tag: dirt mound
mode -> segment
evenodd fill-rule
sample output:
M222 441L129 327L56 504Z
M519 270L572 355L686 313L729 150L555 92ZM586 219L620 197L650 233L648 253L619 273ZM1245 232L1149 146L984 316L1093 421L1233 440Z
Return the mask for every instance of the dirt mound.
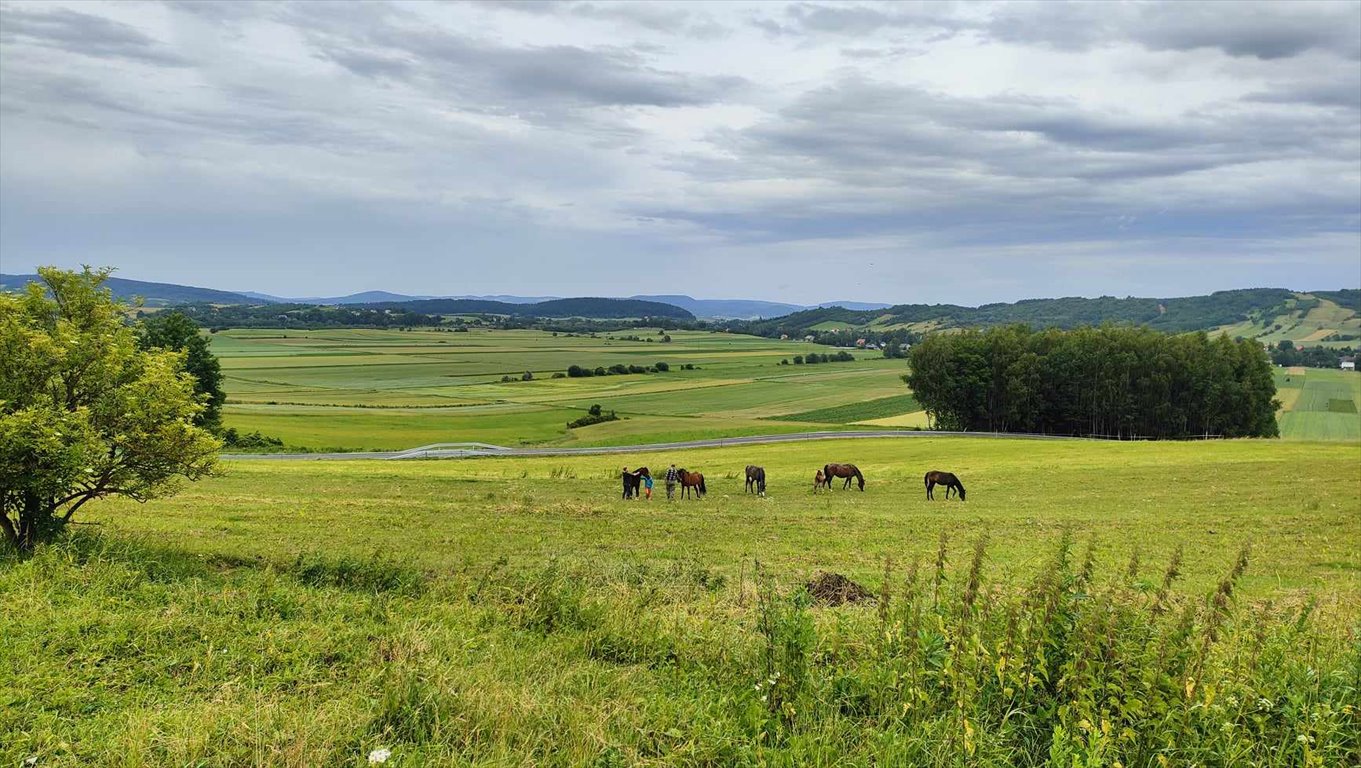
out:
M805 587L815 603L833 606L873 599L873 595L868 589L840 574L824 572L819 572Z

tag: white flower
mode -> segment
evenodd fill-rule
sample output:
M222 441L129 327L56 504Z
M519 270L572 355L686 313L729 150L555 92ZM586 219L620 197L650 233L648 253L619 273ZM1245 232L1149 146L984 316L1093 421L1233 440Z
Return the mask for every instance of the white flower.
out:
M370 764L381 764L386 762L391 755L391 750L386 748L380 748L370 752L368 756L368 760Z

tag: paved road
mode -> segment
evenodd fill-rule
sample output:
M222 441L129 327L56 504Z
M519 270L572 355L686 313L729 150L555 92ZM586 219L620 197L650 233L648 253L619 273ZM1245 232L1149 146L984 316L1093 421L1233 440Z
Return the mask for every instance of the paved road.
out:
M493 456L566 456L655 452L699 448L735 446L836 439L893 438L907 439L948 436L952 437L1045 440L1073 440L1086 438L1006 433L883 430L790 433L771 435L747 436L637 445L584 447L530 447L512 448L479 443L440 443L399 451L319 453L223 454L223 459L240 460L392 460L430 458L473 458Z

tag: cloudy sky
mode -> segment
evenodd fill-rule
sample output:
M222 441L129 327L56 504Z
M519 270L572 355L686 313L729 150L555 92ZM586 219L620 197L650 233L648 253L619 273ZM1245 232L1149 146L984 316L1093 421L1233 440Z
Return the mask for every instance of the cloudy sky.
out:
M476 3L254 3L0 2L0 261L5 272L27 272L36 264L118 266L123 277L297 296L381 289L411 293L628 294L669 292L807 302L829 299L972 303L1058 295L1185 295L1238 287L1340 288L1361 286L1361 3L971 4L490 2Z

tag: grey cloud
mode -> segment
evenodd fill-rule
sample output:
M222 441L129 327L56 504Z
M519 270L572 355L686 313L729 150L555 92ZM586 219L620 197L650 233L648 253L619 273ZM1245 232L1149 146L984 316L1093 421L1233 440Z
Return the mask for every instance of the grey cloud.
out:
M953 3L856 5L796 3L786 7L782 18L761 17L753 23L772 34L795 35L815 34L861 36L892 30L934 31L937 35L976 34L982 38L1020 44L1038 44L1074 51L1123 42L1135 43L1151 50L1170 51L1217 49L1230 56L1268 60L1296 56L1312 50L1322 50L1353 59L1361 58L1361 7L1354 3L1172 2L1153 3L1055 2L1014 3L983 6L987 13Z
M1355 59L1361 55L1361 7L1353 4L1214 2L1173 2L1138 4L1049 2L999 6L984 28L992 39L1023 44L1036 43L1071 50L1084 50L1098 45L1125 42L1136 43L1151 50L1182 51L1213 48L1233 57L1252 57L1265 60L1291 57L1316 49Z
M792 232L821 229L842 234L948 230L955 218L967 229L1001 240L1076 234L1081 226L1100 228L1130 212L1164 209L1171 198L1192 204L1183 219L1212 227L1301 226L1300 212L1328 218L1356 214L1355 159L1361 151L1361 125L1354 119L1320 123L1314 116L1228 105L1210 112L1173 115L1158 121L1087 108L1077 103L1022 97L981 99L934 93L903 85L848 77L802 95L778 114L747 129L720 131L710 138L722 153L702 159L673 158L674 167L697 180L740 188L744 182L779 182L793 189L816 190L805 195L756 196L740 205L640 211L646 215L692 221L754 240L788 238ZM1236 168L1295 161L1323 172L1306 199L1282 197L1268 171L1248 172L1239 184L1206 197L1205 192L1228 184ZM1218 223L1204 215L1213 211L1238 211ZM1275 201L1249 210L1263 198ZM1294 223L1281 223L1288 212Z
M430 29L416 30L386 26L377 27L354 37L335 35L313 35L313 44L319 54L359 76L398 77L462 96L459 107L539 116L577 108L621 106L685 106L721 102L746 84L741 77L686 74L650 67L642 56L628 49L567 46L514 47Z
M165 66L185 66L187 60L169 50L162 44L132 27L104 17L62 9L47 11L30 11L14 7L6 7L0 20L0 42L9 43L23 42L99 58L118 58Z
M1267 90L1251 93L1244 97L1247 101L1262 103L1297 104L1329 108L1344 108L1361 111L1361 68L1347 68L1338 71L1331 80L1297 81L1275 84Z
M612 22L644 28L653 31L687 36L702 39L712 39L725 36L729 30L708 16L688 8L644 2L574 2L570 0L494 0L482 4L505 10L540 16L567 16L598 21Z
M886 28L920 28L957 31L967 28L970 24L954 15L955 3L898 3L877 7L845 4L825 5L806 3L796 3L786 8L785 14L791 27L798 30L853 35L862 35Z

